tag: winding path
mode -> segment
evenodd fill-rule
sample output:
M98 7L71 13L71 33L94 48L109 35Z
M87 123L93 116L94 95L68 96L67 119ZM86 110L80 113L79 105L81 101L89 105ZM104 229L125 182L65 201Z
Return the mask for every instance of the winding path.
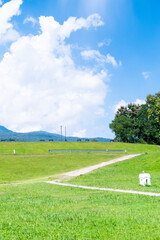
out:
M69 184L60 182L58 181L62 181L64 177L67 178L75 177L78 176L89 173L90 172L96 169L112 164L126 160L130 159L137 156L141 155L143 154L134 154L125 156L115 159L111 160L107 162L103 162L99 164L93 165L89 167L84 168L77 170L61 174L59 179L57 179L53 181L43 181L43 182L51 184L69 187L79 188L84 189L96 190L105 191L115 192L126 193L143 195L154 196L160 196L160 193L146 192L137 191L129 190L116 189L108 188L103 188L87 186L77 185ZM0 186L11 185L29 184L32 183L41 183L39 182L22 182L20 183L1 184L0 185ZM3 194L1 191L0 194Z
M140 154L132 154L118 158L105 162L103 162L99 164L93 165L88 167L73 171L61 174L62 176L75 177L86 174L92 171L105 166L119 162L130 159L137 156L142 155Z
M160 193L146 192L137 191L129 190L116 189L106 188L93 187L87 186L75 185L71 184L61 183L54 181L48 181L46 182L52 184L56 185L65 186L79 188L85 189L96 190L106 191L117 192L124 193L137 194L141 195L156 196L160 196Z
M125 156L105 162L88 167L73 171L61 174L61 176L68 177L75 177L86 174L92 171L105 166L112 164L130 159L134 157L142 155L143 154L131 154L133 155L129 155ZM48 183L56 185L71 187L78 188L94 190L109 191L113 192L117 192L126 193L143 195L154 196L160 196L160 193L146 192L137 191L129 190L116 189L108 188L103 188L86 186L76 185L64 183L58 182L62 180L63 179L57 179L54 181L46 181L46 183Z

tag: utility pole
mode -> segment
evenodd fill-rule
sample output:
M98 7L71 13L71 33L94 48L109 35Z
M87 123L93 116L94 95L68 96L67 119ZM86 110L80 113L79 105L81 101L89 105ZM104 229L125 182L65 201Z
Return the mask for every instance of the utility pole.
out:
M65 141L67 141L66 134L66 125L65 128Z
M62 141L62 125L60 126L61 132L61 143Z

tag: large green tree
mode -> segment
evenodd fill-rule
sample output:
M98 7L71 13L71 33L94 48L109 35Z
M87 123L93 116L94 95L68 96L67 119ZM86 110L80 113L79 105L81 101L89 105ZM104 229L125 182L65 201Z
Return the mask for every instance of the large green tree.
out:
M146 101L146 102L148 105L148 110L149 118L154 118L157 122L158 123L160 124L160 92L159 92L154 95L148 95Z
M134 143L142 142L140 143L160 144L160 92L153 95L148 95L146 99L146 104L140 105L132 104L128 104L128 106L124 107L120 107L117 112L114 119L110 125L110 127L115 134L116 136L116 140L118 141Z
M117 112L114 119L110 125L110 128L115 132L116 138L118 141L129 142L137 142L138 135L136 125L137 117L140 107L139 105L133 104L128 104L128 106L126 107L120 107Z

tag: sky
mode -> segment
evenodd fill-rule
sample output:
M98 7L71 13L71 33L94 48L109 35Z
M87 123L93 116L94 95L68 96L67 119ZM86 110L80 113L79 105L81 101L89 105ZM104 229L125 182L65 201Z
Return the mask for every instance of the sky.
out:
M160 83L159 79L160 71L160 0L77 0L14 0L8 1L0 0L0 124L14 131L21 132L37 131L41 130L60 134L60 126L63 126L63 133L66 126L68 136L91 137L102 137L113 138L114 134L109 127L119 106L125 106L129 103L144 104L147 94L154 94L160 90Z

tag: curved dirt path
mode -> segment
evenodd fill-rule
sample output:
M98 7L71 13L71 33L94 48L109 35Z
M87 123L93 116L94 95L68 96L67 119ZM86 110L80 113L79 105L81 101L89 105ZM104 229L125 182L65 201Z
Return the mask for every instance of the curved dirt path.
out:
M54 181L49 181L45 182L48 183L56 185L65 186L77 188L87 189L94 190L108 191L115 192L125 193L136 194L142 195L155 196L160 196L160 193L146 192L137 191L129 190L116 189L106 188L92 187L88 186L76 185L71 184L61 183Z
M132 154L118 158L105 162L104 162L94 165L77 170L71 171L66 173L60 174L58 179L55 180L56 182L64 180L67 180L73 177L75 177L86 174L92 171L105 166L129 159L137 156L141 155L143 154ZM37 181L32 180L34 181L29 182L31 181L24 182L12 183L0 184L0 186L11 185L30 184L28 183L37 183ZM38 181L41 182L47 182L45 181ZM47 177L45 178L50 178L48 177Z
M130 159L137 156L141 155L143 154L132 154L118 158L105 162L103 162L99 164L93 165L88 167L73 171L61 174L61 176L71 177L75 177L86 174L92 171L105 166L119 162Z
M115 192L126 193L143 195L154 196L160 196L160 193L147 192L143 192L130 190L114 189L110 188L104 188L85 186L77 185L62 183L56 181L59 181L63 179L57 179L54 181L41 181L43 182L52 184L56 185L72 187L77 188L87 189L94 190L108 191ZM81 175L86 174L96 169L112 164L126 160L130 159L137 156L141 155L143 154L131 154L133 155L128 155L123 157L111 160L107 162L105 162L88 167L81 169L61 174L61 176L70 177L75 177ZM22 182L20 183L1 184L0 185L0 186L11 185L29 184L34 183L39 183L41 182ZM0 194L3 194L1 191Z
M137 191L131 190L124 190L120 189L104 188L94 187L86 186L76 185L64 183L57 182L63 180L61 179L57 179L54 181L46 181L46 183L54 184L55 185L66 186L70 187L86 189L95 190L107 191L125 193L136 194L140 195L155 196L160 196L160 193L146 192ZM62 174L61 175L61 176L68 177L74 177L86 174L96 169L112 164L130 159L137 156L141 155L143 154L131 154L133 155L129 155L125 156L105 162L88 167L73 171Z

